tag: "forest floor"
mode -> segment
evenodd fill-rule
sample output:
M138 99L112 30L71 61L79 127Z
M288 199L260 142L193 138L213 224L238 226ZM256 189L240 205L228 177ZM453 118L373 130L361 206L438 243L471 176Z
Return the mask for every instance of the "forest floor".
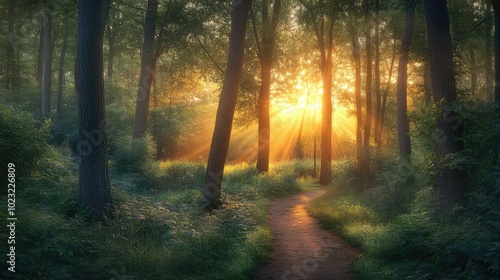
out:
M308 203L325 192L324 190L312 190L279 199L274 202L269 212L269 224L273 233L274 249L270 260L257 271L254 278L259 280L272 279L297 279L320 280L334 280L355 279L350 270L350 266L360 253L346 244L342 239L322 229L316 220L308 215L306 207Z

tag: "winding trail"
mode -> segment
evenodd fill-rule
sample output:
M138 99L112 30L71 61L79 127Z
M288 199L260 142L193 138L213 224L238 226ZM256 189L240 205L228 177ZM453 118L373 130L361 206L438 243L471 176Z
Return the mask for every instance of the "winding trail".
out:
M340 238L320 228L316 220L307 214L306 207L310 201L324 193L324 190L313 190L282 198L275 201L269 212L270 216L269 224L274 238L274 249L270 261L256 272L254 279L261 280L267 280L271 279L282 280L346 280L355 279L350 270L350 265L360 253L350 247Z

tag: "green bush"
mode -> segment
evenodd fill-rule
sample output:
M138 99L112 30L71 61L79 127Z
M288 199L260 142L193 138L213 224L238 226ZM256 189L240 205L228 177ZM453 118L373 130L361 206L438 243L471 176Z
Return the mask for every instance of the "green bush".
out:
M124 137L119 140L118 141L117 149L111 157L113 161L112 168L120 173L131 173L146 174L154 163L155 152L156 150L156 145L150 135L147 135L138 139L131 139L131 137Z
M6 178L7 170L7 163L14 163L16 171L16 177L29 176L31 172L36 169L47 148L46 140L50 126L50 122L46 122L40 126L28 113L18 111L11 107L6 107L0 104L0 155L0 174L1 178Z

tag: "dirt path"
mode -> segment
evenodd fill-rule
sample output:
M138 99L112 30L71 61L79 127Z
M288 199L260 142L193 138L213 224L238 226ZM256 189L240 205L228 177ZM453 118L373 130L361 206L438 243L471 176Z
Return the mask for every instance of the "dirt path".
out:
M269 263L256 272L254 279L263 280L273 279L280 280L335 280L354 279L349 266L359 253L347 246L343 240L322 229L314 219L307 214L306 207L310 201L322 194L325 190L314 190L276 200L270 210L270 219L269 223L274 237L274 249Z

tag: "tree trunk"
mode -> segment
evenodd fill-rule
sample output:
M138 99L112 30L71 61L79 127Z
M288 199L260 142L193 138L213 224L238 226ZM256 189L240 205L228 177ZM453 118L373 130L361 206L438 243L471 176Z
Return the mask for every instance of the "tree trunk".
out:
M156 18L158 6L158 0L148 0L148 6L146 14L144 34L144 41L142 53L141 69L140 73L139 86L136 105L136 111L134 125L133 138L136 139L142 137L146 133L151 87L152 81L154 80L155 76L156 61L154 55L154 43L156 23Z
M258 130L259 136L257 162L257 169L259 173L266 173L269 169L270 137L270 97L271 77L272 61L275 42L275 34L278 23L280 10L281 10L281 0L274 0L272 20L269 18L268 5L267 1L263 1L262 18L263 27L262 46L259 48L263 51L260 55L261 73L261 85L259 99L259 109Z
M52 63L53 49L52 26L52 12L51 7L46 7L44 14L44 72L42 92L42 114L43 118L50 118L51 110L51 98L52 76Z
M245 38L248 16L251 6L252 0L233 0L233 8L231 20L231 28L228 61L225 73L225 78L220 98L212 140L208 160L203 193L202 204L205 209L219 209L222 203L220 198L221 192L221 185L223 177L224 167L228 150L237 98L240 83L242 75L245 43Z
M485 26L485 56L486 78L486 96L487 100L494 101L493 79L492 64L493 64L492 59L493 56L491 43L492 39L491 37L492 27L493 26L491 18L491 4L490 0L486 0L487 8L486 6L485 18L486 18L484 26Z
M380 0L376 0L375 5L376 12L375 21L375 63L374 67L375 83L376 104L375 121L375 129L374 131L375 143L379 149L381 146L381 139L380 130L381 122L380 124L381 114L381 88L380 65L380 55L381 57L380 50Z
M431 88L429 64L427 60L424 64L423 82L424 86L424 100L426 104L430 104L431 102L432 96L432 92Z
M103 75L103 26L102 22L103 6L101 0L89 0L85 1L78 1L78 29L77 52L77 84L80 137L78 152L80 158L77 205L90 212L91 221L101 221L108 217L112 217L113 205L110 189L110 184L108 172L107 145L105 122L104 88Z
M406 20L404 36L402 42L400 56L398 66L397 93L397 122L399 146L399 154L401 158L405 160L408 159L411 153L411 143L409 133L409 122L407 114L407 66L409 58L409 50L415 26L415 4L414 0L407 0L406 9Z
M270 140L270 107L271 63L270 61L261 62L261 84L258 107L259 112L258 119L258 146L257 165L257 169L259 173L266 173L269 169Z
M370 20L367 20L366 31L366 83L365 87L366 99L366 113L364 125L364 134L363 147L364 151L363 155L363 159L360 172L364 175L365 179L369 178L370 168L370 138L371 134L372 114L372 64L373 60L372 51L372 45L371 24ZM370 12L367 12L367 18L369 19Z
M363 144L362 140L363 120L362 108L361 95L361 61L359 41L357 35L353 35L352 39L353 43L353 55L355 66L355 93L356 115L356 152L358 168L360 169L363 161Z
M457 96L454 72L454 64L448 13L446 4L446 0L424 0L425 19L427 30L429 60L430 64L431 86L434 100L440 112L436 120L437 133L436 134L436 151L437 161L439 168L437 179L437 193L440 205L442 215L446 217L450 215L453 205L461 200L464 196L467 185L467 177L466 172L449 166L445 163L446 157L463 151L463 144L461 140L462 132L462 128L460 124L457 120L457 114L451 108L450 104L456 101Z
M388 78L387 80L387 84L384 91L382 98L381 110L380 115L380 123L379 138L380 136L379 149L382 145L382 137L384 128L384 124L386 109L387 98L391 87L392 76L393 74L394 64L397 52L396 47L396 40L394 37L394 45L392 57L390 65Z
M42 22L42 26L40 29L40 34L38 51L37 64L37 71L36 75L37 80L37 84L40 88L42 87L43 77L43 63L44 43L44 31L43 24Z
M331 170L332 128L332 47L330 43L327 52L326 60L323 64L322 74L323 80L322 112L322 121L321 162L320 177L319 181L320 185L327 185L331 183ZM328 34L330 42L333 35L332 33Z
M58 81L57 100L56 115L58 119L61 115L62 111L62 99L63 87L65 80L65 76L64 65L67 48L67 44L69 35L69 30L67 22L66 21L64 29L65 28L63 37L63 41L60 56L59 62Z
M495 47L495 86L494 90L495 94L495 103L496 111L497 123L500 123L500 3L497 1L492 1L494 10L495 20L494 49ZM497 135L496 151L496 155L497 159L500 159L500 135Z

